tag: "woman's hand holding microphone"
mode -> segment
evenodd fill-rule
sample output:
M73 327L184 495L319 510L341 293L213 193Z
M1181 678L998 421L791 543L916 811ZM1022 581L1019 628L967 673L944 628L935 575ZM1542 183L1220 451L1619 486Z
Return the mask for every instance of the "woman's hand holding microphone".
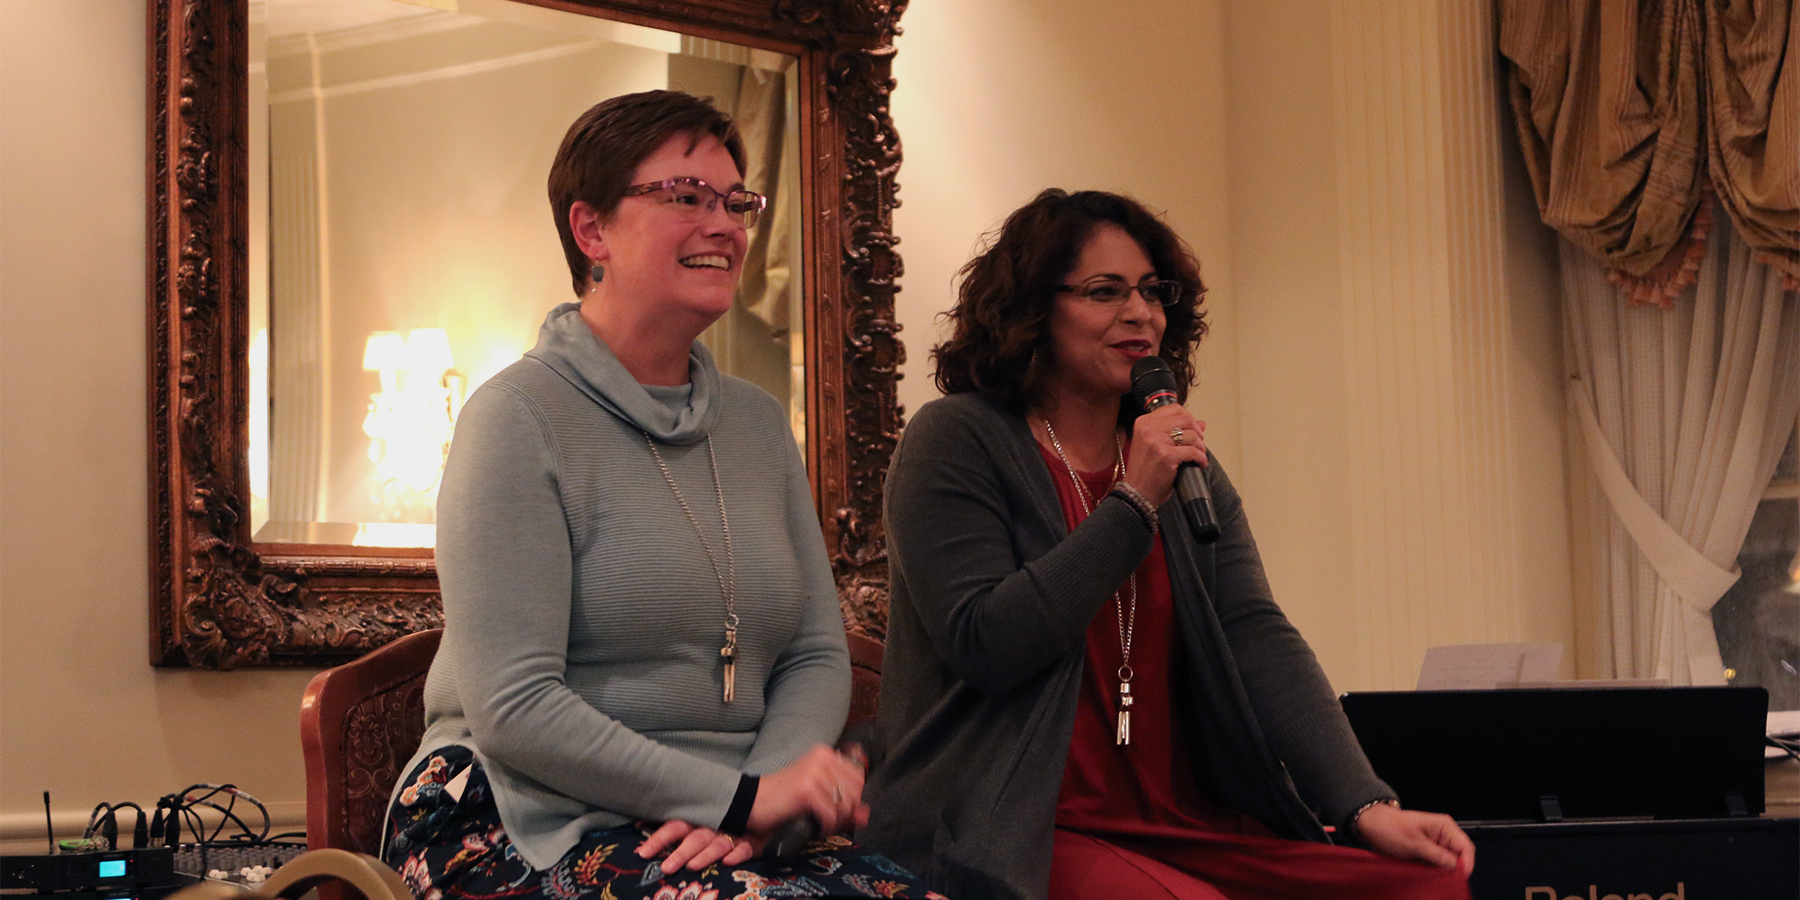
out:
M748 822L749 829L754 833L767 835L788 822L807 816L817 822L818 834L846 833L867 824L870 809L862 800L865 765L856 754L838 751L820 744L784 769L763 777Z
M1185 463L1206 464L1204 437L1205 426L1180 404L1170 404L1138 416L1126 465L1125 481L1140 492L1155 506L1161 506L1172 494L1178 468Z

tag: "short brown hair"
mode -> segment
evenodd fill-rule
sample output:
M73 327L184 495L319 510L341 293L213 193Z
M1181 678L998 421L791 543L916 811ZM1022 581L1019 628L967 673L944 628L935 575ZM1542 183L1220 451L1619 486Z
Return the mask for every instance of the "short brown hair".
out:
M680 91L656 90L612 97L591 107L571 124L551 167L548 182L549 197L577 296L584 291L591 264L574 239L568 217L574 202L585 202L609 218L623 198L637 167L675 134L691 136L690 152L706 135L718 139L732 156L741 177L747 165L743 141L733 120L706 100Z
M1201 304L1205 289L1194 252L1155 214L1130 197L1099 191L1068 192L1054 188L1045 190L984 238L985 249L959 271L956 305L942 316L954 325L949 339L932 350L937 387L946 394L977 392L994 396L1022 414L1036 400L1049 366L1048 354L1036 352L1049 344L1048 323L1057 286L1068 277L1093 231L1104 222L1117 225L1136 241L1149 257L1158 277L1182 283L1182 300L1165 310L1166 324L1158 354L1170 365L1183 400L1195 374L1192 353L1207 329ZM1121 419L1135 418L1135 404L1122 404Z

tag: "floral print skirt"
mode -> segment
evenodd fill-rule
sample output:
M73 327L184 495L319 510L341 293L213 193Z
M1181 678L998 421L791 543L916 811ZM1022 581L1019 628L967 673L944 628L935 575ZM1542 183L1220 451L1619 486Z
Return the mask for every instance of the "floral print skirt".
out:
M640 858L635 851L656 826L642 822L589 833L549 870L535 870L516 852L502 824L484 772L468 748L452 746L437 751L413 769L390 811L385 856L421 900L498 900L502 898L544 898L548 900L729 900L735 898L904 898L946 900L926 889L905 869L881 855L859 849L849 839L834 835L814 842L794 857L781 860L757 858L733 868L715 864L698 871L662 872L657 861ZM468 777L459 798L444 786L466 770Z

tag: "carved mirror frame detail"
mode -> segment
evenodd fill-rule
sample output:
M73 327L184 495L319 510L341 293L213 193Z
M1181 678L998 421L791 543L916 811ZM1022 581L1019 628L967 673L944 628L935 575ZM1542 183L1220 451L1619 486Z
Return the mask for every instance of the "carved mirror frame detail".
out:
M150 0L148 7L148 293L151 582L150 648L152 664L220 669L265 665L333 665L407 634L443 623L435 570L429 552L253 543L248 522L247 313L247 5L244 0ZM523 0L540 5L793 53L799 57L803 157L811 167L804 238L810 305L807 327L808 465L849 628L879 639L886 635L887 570L880 520L880 486L901 424L895 386L904 356L893 308L900 262L891 225L902 149L889 114L893 42L908 0Z

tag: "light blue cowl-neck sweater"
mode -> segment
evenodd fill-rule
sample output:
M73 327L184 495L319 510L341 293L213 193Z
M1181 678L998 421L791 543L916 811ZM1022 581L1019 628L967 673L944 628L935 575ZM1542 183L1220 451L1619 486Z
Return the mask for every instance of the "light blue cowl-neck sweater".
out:
M639 385L569 303L550 311L534 350L473 392L460 414L439 497L436 554L446 618L443 642L425 686L427 732L409 770L433 750L456 743L472 748L488 775L503 824L526 862L546 870L573 847L582 833L640 819L720 825L744 775L774 772L817 743L835 741L849 706L849 666L837 596L804 469L781 406L763 390L720 372L701 344L690 351L690 385L670 388ZM739 628L735 699L723 703L721 658L725 613L719 575L734 583ZM716 559L717 572L646 444L652 438ZM716 456L731 544L729 565L707 440Z

